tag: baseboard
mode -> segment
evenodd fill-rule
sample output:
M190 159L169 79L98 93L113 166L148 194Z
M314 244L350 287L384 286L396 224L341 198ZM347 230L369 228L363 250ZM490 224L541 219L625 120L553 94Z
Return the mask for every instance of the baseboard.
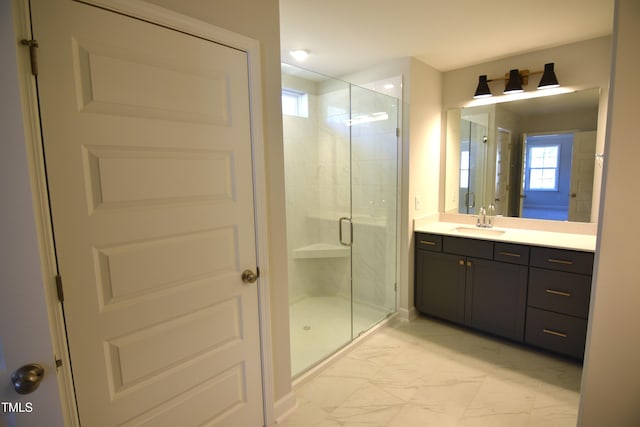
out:
M282 423L297 407L297 402L296 397L293 390L286 395L277 401L276 401L274 405L274 409L275 423L278 424Z
M404 308L399 308L397 312L398 316L398 319L402 321L411 321L415 320L418 316L418 314L415 308L416 307L412 307L408 309Z

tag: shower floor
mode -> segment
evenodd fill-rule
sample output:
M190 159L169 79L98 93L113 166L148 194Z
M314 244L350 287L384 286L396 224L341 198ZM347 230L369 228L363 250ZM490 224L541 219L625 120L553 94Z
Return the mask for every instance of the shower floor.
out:
M346 298L338 296L327 296L325 297L307 297L290 305L290 326L292 374L294 376L302 372L326 358L343 346L351 341L351 302ZM353 302L353 330L355 335L369 328L386 317L388 311Z

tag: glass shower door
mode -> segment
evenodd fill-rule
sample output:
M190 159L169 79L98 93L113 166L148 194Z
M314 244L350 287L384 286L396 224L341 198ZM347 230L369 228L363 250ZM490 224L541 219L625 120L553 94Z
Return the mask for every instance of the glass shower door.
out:
M396 303L396 259L398 164L398 99L357 86L351 86L351 177L353 234L352 257L352 317L354 338L395 311Z
M486 206L485 202L485 174L487 135L487 127L470 120L463 119L461 121L460 138L461 136L460 151L460 182L459 205L459 212L467 214L476 214L481 205Z
M283 106L287 101L288 106L283 115L287 228L290 314L290 333L293 377L300 374L326 358L351 341L353 335L351 317L351 180L350 113L350 84L290 66L283 68Z
M291 66L282 66L285 176L289 288L289 302L292 375L296 376L306 371L349 343L359 334L395 311L396 258L398 165L398 99Z

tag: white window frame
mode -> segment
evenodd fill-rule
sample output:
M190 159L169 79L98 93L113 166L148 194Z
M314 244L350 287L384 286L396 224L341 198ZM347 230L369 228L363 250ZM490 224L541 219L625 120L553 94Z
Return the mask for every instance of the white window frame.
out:
M559 181L560 158L561 148L560 144L543 144L539 145L531 145L528 149L528 164L530 165L527 169L528 175L527 186L529 191L558 191ZM539 149L547 149L549 148L555 148L557 153L555 157L555 166L550 166L544 165L540 167L532 167L533 163L532 159L534 150ZM553 187L532 186L533 181L532 176L532 171L542 171L542 174L549 170L553 171L554 180ZM543 179L539 181L542 183Z
M288 88L282 88L282 111L284 115L307 118L309 113L308 102L308 95L304 92Z
M460 188L468 189L469 185L470 163L470 150L462 150L460 158L461 159L460 166Z

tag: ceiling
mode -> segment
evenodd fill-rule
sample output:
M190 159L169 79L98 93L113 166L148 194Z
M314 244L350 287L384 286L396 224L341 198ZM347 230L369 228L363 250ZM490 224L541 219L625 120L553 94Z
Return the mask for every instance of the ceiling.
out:
M331 76L339 77L397 58L414 57L440 71L447 71L511 56L611 34L613 21L613 0L481 0L280 0L282 61ZM289 54L290 49L307 49L311 55L303 62L297 63Z

